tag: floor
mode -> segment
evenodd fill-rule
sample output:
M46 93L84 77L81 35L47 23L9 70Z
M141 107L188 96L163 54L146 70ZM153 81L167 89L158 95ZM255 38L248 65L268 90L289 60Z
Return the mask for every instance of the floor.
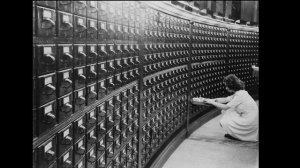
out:
M249 142L245 142L230 140L224 137L224 133L219 124L219 121L222 115L219 115L208 122L199 128L190 135L190 137L184 140L169 158L164 165L163 168L258 168L258 159L259 143Z

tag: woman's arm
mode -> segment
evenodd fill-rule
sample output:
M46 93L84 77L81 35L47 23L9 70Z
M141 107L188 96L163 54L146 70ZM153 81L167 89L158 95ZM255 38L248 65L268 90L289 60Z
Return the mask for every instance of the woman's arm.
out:
M218 108L223 110L227 110L227 109L236 107L237 106L242 103L243 99L241 94L239 93L232 95L232 98L231 96L227 97L229 101L227 104L223 104L216 102L212 99L206 99L205 102L209 104L213 105Z
M224 110L226 110L230 108L231 107L226 104L219 103L217 102L213 99L205 99L205 102L209 104L213 105L218 108Z
M230 97L225 97L221 98L216 98L215 101L216 102L224 104L224 103L228 103L230 101L229 98Z

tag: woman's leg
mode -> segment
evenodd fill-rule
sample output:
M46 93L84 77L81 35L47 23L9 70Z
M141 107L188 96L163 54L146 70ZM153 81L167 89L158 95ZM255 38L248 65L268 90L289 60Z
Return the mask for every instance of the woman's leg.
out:
M234 140L238 140L240 139L236 138L233 136L231 135L233 134L231 130L230 129L230 125L229 121L230 123L230 118L228 118L229 116L225 114L224 114L220 121L220 125L223 129L225 133L224 137L225 136L227 138ZM226 111L225 112L226 114Z

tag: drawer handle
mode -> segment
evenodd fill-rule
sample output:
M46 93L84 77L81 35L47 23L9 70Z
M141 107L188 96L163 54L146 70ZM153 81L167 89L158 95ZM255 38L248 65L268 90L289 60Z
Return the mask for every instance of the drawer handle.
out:
M99 30L95 27L90 27L90 28L95 30L95 31Z
M104 144L100 144L98 148L96 148L100 151L104 151L105 149L105 148Z
M81 80L81 82L82 80L84 84L84 81L86 78L84 75L80 74L79 77Z
M86 54L80 51L80 52L77 53L81 55L84 57L86 57Z
M45 159L49 161L53 160L54 158L55 152L51 150L48 150L45 154Z
M89 143L96 143L97 138L94 136L90 136L88 140Z
M80 155L84 155L85 153L85 148L82 146L80 146L76 152L76 153Z
M67 136L63 138L62 144L65 145L70 145L72 141L72 138L69 136Z
M91 71L89 72L93 75L90 76L93 76L89 78L94 78L98 75L97 74L95 71Z
M85 102L85 98L82 96L80 96L77 100L77 104L81 105L80 106L84 104Z
M42 28L45 29L52 29L54 27L55 23L54 21L49 18L44 18L42 22ZM49 27L45 26L48 25L45 23L50 23L50 26ZM44 23L46 24L43 24Z
M77 130L79 134L85 133L84 132L86 128L82 125L78 126L78 129Z
M55 61L55 57L49 54L46 54L45 56L45 60L46 64L53 64Z
M63 53L64 59L70 59L70 60L74 57L68 53L64 53L64 55Z
M62 110L64 113L70 113L72 110L72 105L68 103L67 103L63 105Z
M96 97L97 93L94 91L89 92L93 95L91 96L89 97L92 98L92 99Z
M55 116L55 115L49 112L50 113L45 114L45 116L43 117L45 117L43 121L47 124L52 124L54 121L56 117Z
M73 27L73 25L69 22L63 22L63 24L67 25L68 29L74 28Z
M88 162L93 163L96 161L96 157L93 153L93 155L88 155Z
M45 89L44 93L47 95L51 95L55 92L56 88L51 84L47 84L45 87Z
M82 31L86 30L86 26L82 24L78 24L78 26L83 28L83 30L81 31L77 31L80 32L84 32Z
M69 88L71 86L72 82L69 78L65 78L64 80L63 87L65 88Z
M89 51L96 56L99 55L94 51Z
M73 163L69 160L65 160L63 164L63 168L67 168L71 166L72 164Z
M99 90L100 91L105 91L106 89L106 87L102 86L101 86Z

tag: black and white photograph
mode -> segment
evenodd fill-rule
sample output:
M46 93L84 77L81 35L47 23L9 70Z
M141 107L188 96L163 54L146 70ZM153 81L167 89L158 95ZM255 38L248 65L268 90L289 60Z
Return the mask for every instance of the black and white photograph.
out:
M109 1L32 1L32 138L32 168L259 168L259 31L259 1Z

